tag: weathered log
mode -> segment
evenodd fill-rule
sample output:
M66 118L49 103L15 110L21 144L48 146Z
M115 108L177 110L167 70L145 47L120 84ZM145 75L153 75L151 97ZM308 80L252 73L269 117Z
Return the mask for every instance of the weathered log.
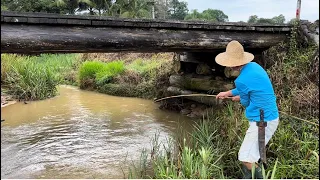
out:
M227 66L224 70L224 73L227 78L237 78L235 77L239 76L240 72L238 71L232 70L232 68L228 67Z
M305 36L304 40L308 43L310 40L313 44L314 43L319 46L319 25L315 23L314 24L314 30L309 28L310 26L310 23L308 22L304 22L306 23L301 24L299 28L300 32L302 33L299 33L303 36ZM308 26L309 24L309 27Z
M184 97L184 98L201 103L208 105L214 105L221 104L222 102L222 100L218 100L214 97L208 97L202 96L204 97ZM167 91L173 95L180 95L193 94L197 94L197 93L192 91L183 89L178 87L170 86L167 89Z
M219 49L224 50L231 39L236 39L248 49L266 49L286 39L286 34L255 31L245 31L241 32L233 31L224 31L214 30L210 31L200 30L185 30L181 29L177 30L150 28L132 28L110 27L96 27L74 26L63 26L55 25L55 26L36 24L37 25L25 24L13 24L1 23L1 53L33 53L37 52L48 53L66 53L105 52L133 51L136 52L168 52L199 51L208 52Z
M196 69L196 73L200 75L210 75L212 74L212 70L211 70L210 66L204 63L199 63L201 64L198 64Z
M179 87L185 89L199 91L206 91L215 92L226 91L231 89L235 87L232 83L220 80L214 80L213 77L208 76L194 77L190 76L192 75L185 75L183 76L179 75L171 75L169 79L170 85Z
M181 62L180 61L179 54L175 53L174 52L173 63L173 68L174 72L178 74L179 73L181 72Z

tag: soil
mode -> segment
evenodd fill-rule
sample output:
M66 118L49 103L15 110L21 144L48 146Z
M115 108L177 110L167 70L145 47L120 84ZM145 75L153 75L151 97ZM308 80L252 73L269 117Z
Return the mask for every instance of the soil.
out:
M12 98L13 97L4 93L1 93L1 108L11 105L15 103L17 102Z

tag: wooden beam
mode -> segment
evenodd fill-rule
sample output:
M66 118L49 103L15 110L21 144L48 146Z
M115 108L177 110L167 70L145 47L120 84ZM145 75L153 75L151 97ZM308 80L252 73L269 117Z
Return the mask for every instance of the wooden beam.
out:
M97 27L75 26L53 26L37 24L36 25L28 24L3 23L1 29L1 53L68 53L101 52L116 52L123 51L146 52L172 52L197 51L208 52L219 49L224 50L228 42L232 40L238 40L245 48L254 49L266 49L286 39L287 35L283 33L276 33L256 31L246 31L240 32L236 31L202 30L180 30L149 28L132 28L110 27Z

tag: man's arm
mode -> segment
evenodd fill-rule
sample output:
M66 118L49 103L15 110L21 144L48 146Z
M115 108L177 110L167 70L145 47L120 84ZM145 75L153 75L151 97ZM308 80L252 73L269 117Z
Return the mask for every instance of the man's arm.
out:
M249 89L245 84L241 83L237 83L236 86L240 96L240 103L245 107L249 106L250 102L249 97L250 97L249 93Z

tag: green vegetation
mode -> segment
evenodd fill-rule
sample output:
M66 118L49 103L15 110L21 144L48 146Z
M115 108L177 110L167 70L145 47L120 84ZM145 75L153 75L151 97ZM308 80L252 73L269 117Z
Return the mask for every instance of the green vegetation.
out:
M75 14L81 11L87 10L90 13L82 13L82 15L93 15L106 16L130 18L153 18L153 8L154 10L154 17L157 19L190 20L197 20L217 22L228 22L228 17L222 10L208 8L202 12L198 12L195 8L189 12L187 1L179 0L159 0L155 1L145 0L40 0L42 1L34 0L1 0L1 10L6 10L24 12L42 12L66 14ZM250 16L247 22L252 23L285 24L285 17L281 14L272 18L260 18L256 15Z
M130 60L126 63L120 60L108 62L102 62L95 59L91 60L84 60L84 55L76 54L62 54L58 55L50 54L43 54L39 56L22 56L10 54L2 54L1 71L1 84L8 93L20 100L37 100L52 97L56 95L56 86L59 84L67 84L80 86L81 89L89 89L112 95L149 98L163 96L165 92L165 84L167 84L171 70L171 63L170 58L163 56L154 56L149 59L142 59Z
M129 178L174 178L178 179L195 178L207 179L215 178L222 179L226 178L231 179L242 177L241 164L237 159L238 151L240 147L248 125L241 106L236 103L229 103L227 107L217 112L212 116L196 125L193 132L184 136L184 139L172 139L164 144L159 143L156 136L152 141L152 148L150 151L144 150L141 156L140 164L133 164L129 171ZM267 146L267 151L268 169L265 170L264 177L280 179L281 178L298 179L302 178L315 179L319 179L319 156L318 158L319 146L318 127L286 117L282 117L279 126L274 136Z
M76 54L70 55L51 55L45 54L38 56L22 56L10 54L1 54L1 84L3 88L7 89L7 92L12 95L16 98L20 100L36 100L43 99L55 96L57 91L56 86L61 83L68 84L74 84L75 80L72 76L74 73L74 68L76 70L79 59Z
M289 42L281 43L265 52L269 62L267 70L274 86L278 101L278 106L280 111L285 112L290 116L280 113L280 122L277 131L267 146L267 159L268 169L264 170L264 178L315 179L319 179L319 126L303 121L304 120L314 123L319 124L319 71L318 67L319 60L317 56L317 47L312 44L308 44L300 43L295 27L291 35L292 36ZM218 111L196 126L191 134L186 134L183 138L191 141L186 144L185 140L177 139L172 140L165 144L159 144L156 137L153 141L153 146L150 152L143 151L139 165L134 165L130 168L129 178L238 178L242 177L241 165L237 158L238 153L248 125L247 121L244 115L243 108L237 103L229 102L226 107ZM158 148L164 146L163 150Z
M166 57L159 57L155 56L150 59L137 59L126 64L125 62L120 60L106 63L95 61L88 61L83 63L79 70L79 84L80 88L86 89L87 88L91 89L95 89L100 92L112 95L135 97L150 98L157 96L162 96L165 91L165 87L164 84L168 83L168 79L171 71L170 59L163 59Z
M206 10L205 10L201 13L200 13L196 10L192 10L192 12L188 14L185 18L185 20L203 20L217 22L227 22L228 20L228 16L223 13L223 11L219 10L210 9L210 8Z
M108 63L105 63L97 61L87 61L83 63L79 69L79 84L82 89L90 87L95 88L98 86L100 86L110 82L115 76L120 75L123 71L124 73L124 63L121 61L116 61Z
M285 19L284 15L280 14L279 16L276 16L270 19L266 18L259 18L257 17L259 16L255 15L250 16L247 22L250 23L260 23L275 24L283 24L285 23Z

